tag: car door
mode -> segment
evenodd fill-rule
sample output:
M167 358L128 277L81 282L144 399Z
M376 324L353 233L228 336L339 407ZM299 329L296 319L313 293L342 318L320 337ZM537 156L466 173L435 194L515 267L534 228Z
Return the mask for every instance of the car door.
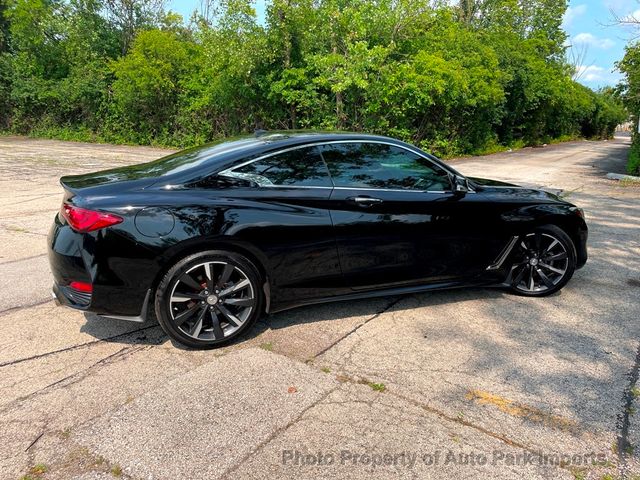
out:
M474 201L474 194L460 195L452 191L450 174L435 162L405 147L389 143L366 141L331 142L321 146L321 152L330 172L335 187L331 195L330 211L336 235L340 264L347 283L354 289L398 286L429 282L445 282L476 275L486 268L495 252L495 244L489 232L474 228L482 214L481 204Z
M257 247L263 254L269 264L274 302L294 302L341 293L342 277L328 204L333 187L327 168L320 155L318 148L314 146L293 148L246 162L219 173L219 177L233 182L233 209L225 216L234 218L232 225L234 237L245 241ZM348 287L343 286L343 291L349 291Z

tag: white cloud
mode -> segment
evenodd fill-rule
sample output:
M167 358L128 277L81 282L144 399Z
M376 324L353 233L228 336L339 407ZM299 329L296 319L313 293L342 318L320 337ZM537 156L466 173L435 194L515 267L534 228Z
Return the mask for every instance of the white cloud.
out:
M577 72L576 77L585 82L592 82L596 81L603 80L603 75L606 71L604 68L593 65L587 66L581 65L577 67Z
M568 7L564 13L562 23L562 27L566 29L572 24L575 19L585 14L587 10L587 4L581 4L574 7Z
M608 38L599 38L590 33L580 33L572 38L574 44L581 44L591 46L595 48L604 49L609 49L615 46L615 42Z
M621 20L626 22L635 23L640 23L640 9L638 9L622 17Z
M622 79L622 75L618 71L614 71L613 68L606 68L595 65L582 65L577 67L576 78L579 82L593 86L615 85Z

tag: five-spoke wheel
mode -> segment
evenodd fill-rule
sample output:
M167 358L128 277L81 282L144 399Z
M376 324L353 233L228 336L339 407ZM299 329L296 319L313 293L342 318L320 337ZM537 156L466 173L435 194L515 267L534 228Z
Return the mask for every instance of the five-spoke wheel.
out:
M552 225L536 228L533 232L520 236L511 254L513 260L506 283L517 293L530 296L541 296L548 295L562 288L572 276L575 269L576 257L575 248L570 238L560 229Z
M236 336L259 316L262 303L258 270L247 259L232 252L222 252L216 251L197 254L179 262L169 271L160 285L156 297L156 310L159 322L166 332L175 339L196 347L216 346Z

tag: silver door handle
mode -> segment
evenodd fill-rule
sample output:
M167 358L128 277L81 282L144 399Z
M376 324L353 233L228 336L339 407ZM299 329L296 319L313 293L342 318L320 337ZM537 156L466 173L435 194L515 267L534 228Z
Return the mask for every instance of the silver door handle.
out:
M383 203L383 200L379 198L364 196L358 196L356 197L350 197L346 199L350 201L351 201L357 204L357 205L366 207L370 206L374 204L378 204Z

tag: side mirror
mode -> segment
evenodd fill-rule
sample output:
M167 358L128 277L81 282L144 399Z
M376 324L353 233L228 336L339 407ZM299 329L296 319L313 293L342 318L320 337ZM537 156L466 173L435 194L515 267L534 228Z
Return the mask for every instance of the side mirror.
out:
M466 178L456 175L453 177L453 181L454 193L461 195L464 195L469 192L469 189L468 184Z

